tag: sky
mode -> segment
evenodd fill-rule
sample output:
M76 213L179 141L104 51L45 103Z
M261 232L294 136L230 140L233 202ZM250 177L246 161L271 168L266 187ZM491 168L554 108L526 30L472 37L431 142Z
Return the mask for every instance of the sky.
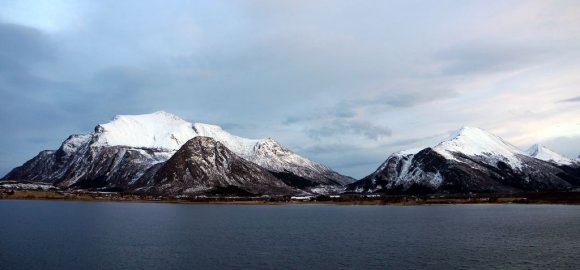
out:
M391 153L405 149L433 146L463 126L473 126L485 129L524 149L535 143L541 143L568 157L580 156L580 4L577 0L563 1L454 1L386 1L299 0L289 1L214 0L202 1L63 1L0 0L0 176L46 149L57 149L68 135L90 133L97 124L109 122L114 115L150 113L163 109L192 122L216 124L236 135L251 138L272 137L288 148L310 159L324 164L341 173L360 178L374 171Z

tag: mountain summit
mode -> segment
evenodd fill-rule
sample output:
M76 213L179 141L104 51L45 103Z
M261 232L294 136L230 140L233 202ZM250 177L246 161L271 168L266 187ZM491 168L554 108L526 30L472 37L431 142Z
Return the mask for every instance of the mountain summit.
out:
M471 127L462 127L461 129L454 133L451 139L442 142L433 148L434 151L449 159L455 159L455 154L458 153L469 156L477 156L492 160L501 160L507 163L514 168L521 168L521 164L518 158L519 155L525 155L521 150L497 136L479 128Z
M96 139L93 146L121 146L137 148L147 148L169 150L177 150L186 142L190 139L198 135L193 128L193 124L184 120L173 114L162 111L149 114L137 115L116 115L111 122L104 124L97 125L93 134Z

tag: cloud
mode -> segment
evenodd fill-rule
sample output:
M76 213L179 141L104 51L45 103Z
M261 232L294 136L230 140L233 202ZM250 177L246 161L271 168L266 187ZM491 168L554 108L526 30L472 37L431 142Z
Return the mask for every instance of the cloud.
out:
M20 25L5 23L0 23L0 56L3 60L10 59L14 61L30 63L45 61L54 57L55 49L49 37L41 31L37 29Z
M2 92L15 91L37 90L46 86L49 82L36 74L33 69L40 63L53 60L56 51L49 37L41 31L29 27L12 24L0 23L0 86Z
M458 44L434 54L434 60L443 64L442 73L448 75L458 75L481 74L494 73L507 71L511 71L526 67L543 59L547 53L546 51L538 48L528 47L522 47L521 45L484 43L480 42L472 42L464 44Z
M575 96L577 97L571 97L573 98L564 99L557 102L580 102L580 96Z
M387 149L394 149L403 150L409 147L413 147L419 144L423 147L433 146L431 142L435 141L439 141L449 135L452 132L445 132L443 133L433 134L426 136L407 138L396 140L390 141L386 143L381 144L381 147Z
M392 131L387 127L376 125L367 121L351 120L336 120L318 127L311 128L306 132L313 138L317 140L330 137L338 137L350 134L361 135L369 139L376 140L383 137L387 137L392 135Z

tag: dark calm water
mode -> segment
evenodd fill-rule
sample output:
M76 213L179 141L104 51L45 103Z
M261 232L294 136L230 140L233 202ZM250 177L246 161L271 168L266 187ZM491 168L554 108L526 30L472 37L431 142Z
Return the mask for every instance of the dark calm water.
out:
M397 206L328 206L306 205L269 206L191 205L140 203L46 201L0 201L0 269L343 269L567 269L580 269L580 206L540 205Z

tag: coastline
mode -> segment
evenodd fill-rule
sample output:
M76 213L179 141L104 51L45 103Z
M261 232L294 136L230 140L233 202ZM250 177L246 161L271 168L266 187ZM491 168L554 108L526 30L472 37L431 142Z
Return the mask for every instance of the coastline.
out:
M580 205L580 192L552 192L505 194L473 194L435 195L416 196L408 195L380 195L344 194L338 197L321 196L298 200L286 196L258 197L214 197L202 196L190 197L180 196L176 197L99 192L70 192L47 190L0 190L0 200L48 200L81 201L123 202L146 203L206 204L251 205L399 205L403 206L424 205L447 205L470 204L547 204Z

